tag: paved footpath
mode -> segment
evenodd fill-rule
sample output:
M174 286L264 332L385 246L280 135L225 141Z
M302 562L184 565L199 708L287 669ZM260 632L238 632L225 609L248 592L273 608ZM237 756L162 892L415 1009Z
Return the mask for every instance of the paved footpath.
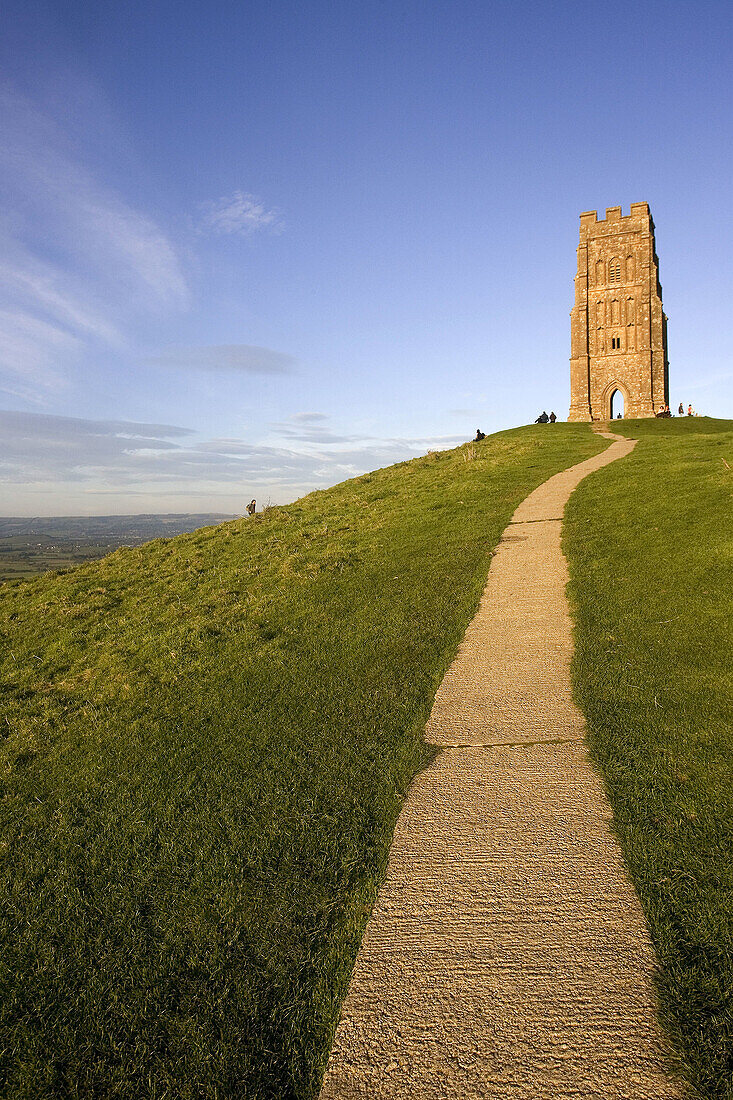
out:
M549 479L521 504L501 538L478 611L437 694L425 737L444 751L413 783L396 828L386 876L360 948L319 1100L474 1100L563 1100L567 1098L678 1100L687 1095L670 1073L671 1060L655 1020L654 956L637 897L627 879L604 790L585 749L583 717L572 702L569 671L573 639L565 594L567 569L560 545L561 519L569 495L585 475L631 452L635 441L617 439L606 451Z

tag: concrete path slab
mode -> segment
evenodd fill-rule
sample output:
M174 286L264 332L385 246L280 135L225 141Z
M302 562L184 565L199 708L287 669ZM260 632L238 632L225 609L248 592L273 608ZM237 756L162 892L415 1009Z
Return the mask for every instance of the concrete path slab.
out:
M387 871L357 959L319 1100L418 1100L560 1100L564 1098L679 1100L687 1094L671 1073L672 1060L656 1022L652 978L656 963L639 903L625 873L603 788L586 754L582 716L572 702L569 673L573 636L564 592L568 571L559 544L564 504L579 481L590 472L630 452L635 442L617 439L605 452L550 479L523 502L504 533L477 613L435 699L425 737L445 751L413 783L396 828Z

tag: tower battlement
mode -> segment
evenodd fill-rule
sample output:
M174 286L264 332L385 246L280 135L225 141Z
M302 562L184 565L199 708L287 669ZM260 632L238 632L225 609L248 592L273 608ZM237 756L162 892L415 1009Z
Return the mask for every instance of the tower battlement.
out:
M668 373L666 320L662 306L653 223L648 202L632 203L629 214L624 216L620 205L606 209L606 218L599 219L596 210L581 213L574 307L571 312L571 404L569 419L575 421L610 419L612 399L617 392L623 397L625 417L650 417L668 402Z
M598 218L597 211L587 211L580 214L581 226L595 224L606 221L611 222L623 221L627 218L632 218L636 216L650 216L650 211L649 204L645 202L630 204L630 215L623 216L621 206L606 208L606 218Z

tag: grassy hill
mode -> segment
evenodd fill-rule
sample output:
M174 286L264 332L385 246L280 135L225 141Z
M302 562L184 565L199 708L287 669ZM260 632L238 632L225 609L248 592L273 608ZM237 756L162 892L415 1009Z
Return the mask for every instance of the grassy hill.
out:
M588 477L570 499L564 530L564 549L569 558L576 626L575 685L577 699L586 716L592 753L604 773L620 839L662 964L660 991L665 1022L691 1065L695 1082L706 1098L733 1098L733 507L733 422L706 418L614 422L614 430L640 439L632 455Z
M61 575L47 575L0 590L3 752L0 778L3 848L0 977L0 1092L6 1097L255 1098L308 1098L315 1094L355 952L385 864L394 823L409 781L429 758L421 736L434 693L478 602L494 547L515 506L546 477L606 447L585 424L522 428L362 477L260 516L123 551Z
M607 446L586 425L526 427L368 475L259 516L118 552L62 575L47 575L0 591L4 744L0 782L3 846L0 975L0 1095L16 1098L309 1098L315 1096L345 985L385 862L393 828L408 782L430 757L421 737L433 694L476 607L497 540L517 503L551 474ZM590 476L571 498L565 532L576 627L575 690L587 717L592 752L605 774L619 834L663 964L660 986L664 1015L706 1098L733 1097L733 758L730 589L733 423L694 418L614 423L640 440L633 455Z

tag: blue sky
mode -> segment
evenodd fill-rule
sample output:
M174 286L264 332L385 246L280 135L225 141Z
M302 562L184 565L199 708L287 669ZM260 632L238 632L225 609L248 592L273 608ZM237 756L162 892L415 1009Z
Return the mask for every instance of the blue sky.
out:
M247 500L282 502L349 476L486 432L533 421L543 407L566 417L569 400L569 322L580 211L648 200L655 222L669 340L671 397L710 415L733 417L733 365L727 331L733 289L732 6L729 2L663 3L370 2L116 2L8 0L4 7L1 61L0 216L0 514L20 515L206 511L241 512Z

